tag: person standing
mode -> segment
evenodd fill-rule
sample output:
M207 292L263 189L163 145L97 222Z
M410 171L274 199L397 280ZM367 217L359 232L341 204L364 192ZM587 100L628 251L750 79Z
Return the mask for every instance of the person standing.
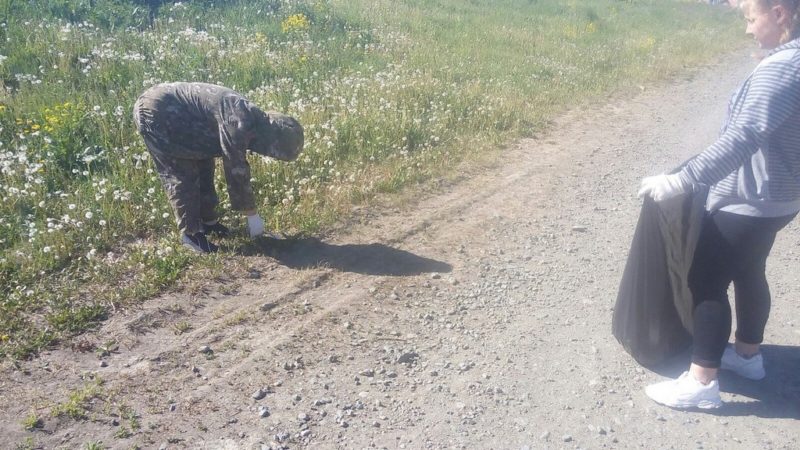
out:
M155 85L144 92L135 103L133 110L134 122L151 156L174 211L183 244L197 252L208 253L217 251L217 246L207 240L207 235L211 233L223 236L229 232L228 228L219 223L215 209L219 201L214 186L215 157L221 158L232 209L242 212L246 217L250 237L255 237L264 233L264 222L257 212L252 188L250 167L246 157L246 150L285 161L295 160L302 150L304 139L303 127L293 118L276 112L264 112L240 94L226 87L206 83L176 82Z
M679 172L643 178L639 196L648 195L658 202L692 190L696 182L710 186L706 214L688 280L694 301L693 347L691 365L679 378L647 386L646 394L656 402L675 408L717 408L722 405L717 378L718 370L730 370L746 378L757 380L766 377L760 347L770 310L771 298L765 274L766 261L777 233L796 216L800 208L800 0L746 0L741 3L747 22L747 33L752 35L763 49L770 51L732 96L722 134L708 149L694 157ZM733 318L726 290L732 281L735 290L736 328L734 345L728 344Z

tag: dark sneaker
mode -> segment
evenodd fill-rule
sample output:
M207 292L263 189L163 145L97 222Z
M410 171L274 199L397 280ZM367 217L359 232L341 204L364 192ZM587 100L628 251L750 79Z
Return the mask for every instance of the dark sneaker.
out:
M203 226L205 234L213 234L219 237L223 238L228 236L230 232L229 228L225 226L218 222L213 223L215 224L204 224Z
M204 233L199 232L192 235L183 234L182 240L182 244L198 252L203 253L212 253L217 251L218 247L212 243L208 241Z

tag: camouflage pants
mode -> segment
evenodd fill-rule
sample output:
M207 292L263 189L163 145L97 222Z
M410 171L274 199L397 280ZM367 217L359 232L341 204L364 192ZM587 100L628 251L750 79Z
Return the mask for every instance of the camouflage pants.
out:
M203 230L203 222L211 222L217 219L216 208L218 200L214 185L215 158L203 159L194 159L176 158L169 155L188 153L183 145L169 140L162 124L154 114L154 110L145 103L137 102L134 108L135 123L151 156L173 210L179 230L187 234L193 234Z

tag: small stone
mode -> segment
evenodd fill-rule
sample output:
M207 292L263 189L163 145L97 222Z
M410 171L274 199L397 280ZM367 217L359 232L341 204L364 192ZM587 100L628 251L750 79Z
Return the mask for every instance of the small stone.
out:
M177 404L173 403L171 403L168 408L170 412L174 412L177 408Z
M283 431L279 432L273 436L274 440L278 442L283 442L289 439L291 435L287 432L286 431Z
M200 347L199 346L198 352L204 354L210 354L214 351L208 345L204 345Z
M545 431L540 435L540 439L546 440L547 439L550 437L550 433L549 431Z
M372 426L376 428L380 428L381 425L380 422L376 421L375 420L372 424Z
M433 273L432 275L431 273L431 279L439 279L441 278L441 274L437 273Z
M305 429L300 432L300 436L303 438L304 438L308 437L311 433L311 430Z
M586 226L582 225L576 225L571 227L572 231L577 232L586 232L588 228Z
M399 356L397 360L398 363L409 364L413 363L419 358L419 354L415 352L411 351L410 352L406 352Z
M566 434L562 436L562 441L565 442L571 442L573 439L574 438L570 435Z
M340 424L340 425L342 428L346 428L350 426L349 425L346 421L342 421Z
M306 422L310 420L310 417L305 413L299 413L297 417L298 421L302 422Z
M258 411L258 413L259 417L264 418L268 417L270 414L269 409L265 406L261 405L263 406L259 406Z
M191 370L194 374L195 373L199 374L200 370L197 366L192 366Z
M253 269L251 269L248 273L248 278L253 279L260 279L261 277L261 272L257 270Z
M272 302L268 302L261 305L260 310L264 312L267 312L277 307L277 303Z
M377 291L378 290L377 287L373 286L372 286L368 288L368 292L371 294L375 294Z
M359 372L359 376L360 375L368 377L374 377L374 370L372 369L366 369Z
M353 324L349 322L345 322L343 325L345 329L349 329L348 330L353 328Z
M259 389L253 393L251 397L255 400L260 400L264 398L267 394L267 391L263 389Z
M328 357L328 361L331 363L338 363L340 362L340 358L336 355L331 355Z
M101 360L103 361L100 361L99 366L102 367L107 367L108 365L108 364L105 360Z

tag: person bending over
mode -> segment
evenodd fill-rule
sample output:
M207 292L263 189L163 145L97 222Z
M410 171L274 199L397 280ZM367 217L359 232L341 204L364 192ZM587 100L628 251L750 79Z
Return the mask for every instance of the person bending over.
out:
M207 234L227 235L229 229L217 221L216 209L218 199L214 186L215 157L221 158L232 208L246 216L250 237L256 237L264 233L264 222L257 212L251 182L251 172L246 156L247 150L284 161L295 160L303 148L304 136L302 125L294 118L275 112L264 112L240 94L226 87L206 83L176 82L155 85L144 92L135 103L133 110L134 122L151 156L173 209L183 244L199 252L207 253L217 251L217 246L207 240Z

